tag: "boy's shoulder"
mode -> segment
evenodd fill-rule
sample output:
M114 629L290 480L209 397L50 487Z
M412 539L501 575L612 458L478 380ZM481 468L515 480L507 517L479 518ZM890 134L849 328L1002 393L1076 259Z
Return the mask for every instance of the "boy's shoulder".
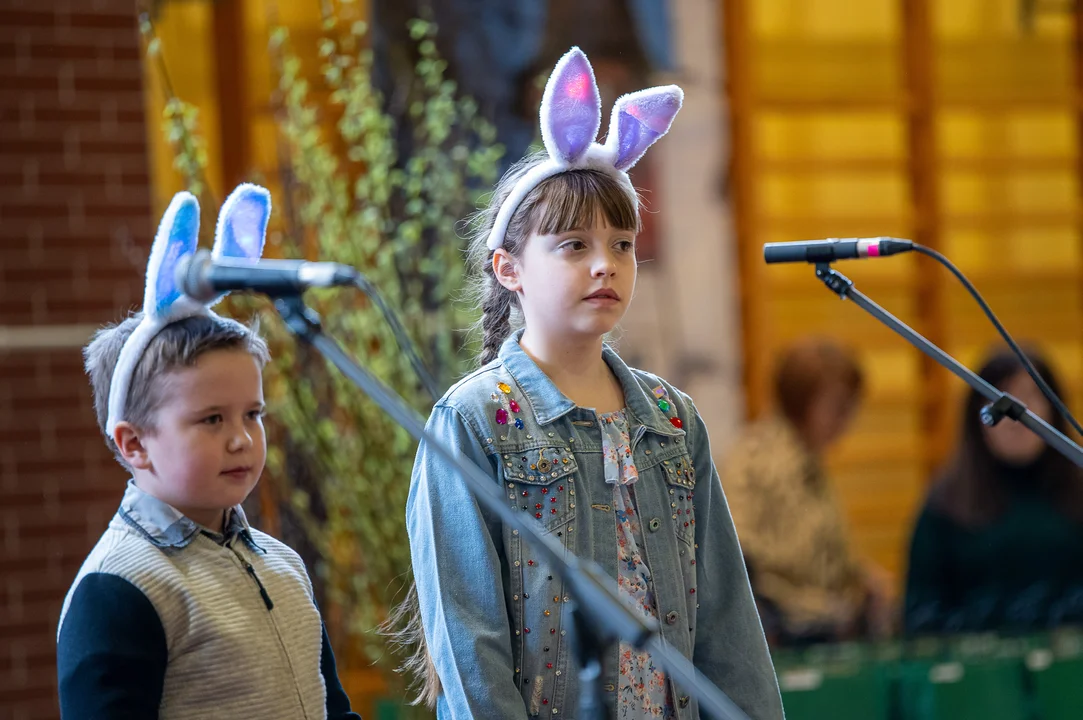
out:
M111 519L110 523L84 561L76 578L76 584L81 577L90 573L103 573L121 576L131 580L143 573L148 573L169 565L168 558L163 558L162 549L156 546L143 535L125 523L118 513Z
M85 559L70 586L62 607L58 625L62 628L73 597L85 579L97 576L110 576L121 580L125 586L130 586L151 600L146 581L156 574L160 561L161 550L129 528L115 515L109 525Z
M247 531L250 537L252 546L259 552L263 554L271 570L288 571L295 575L305 583L311 593L311 582L304 561L298 553L288 545L272 536L253 527L249 527Z
M194 541L178 547L164 547L151 541L145 534L127 524L118 512L85 560L71 586L69 597L83 578L94 573L114 575L126 580L153 600L190 586L193 570L216 561ZM253 552L263 557L269 571L292 574L311 587L304 561L292 548L274 537L249 526L245 531L249 537L245 541Z
M62 606L60 621L62 627L72 600L81 583L88 577L112 576L145 596L165 624L169 625L185 612L187 605L182 599L198 595L200 579L218 575L219 557L208 553L204 540L195 540L181 547L164 547L151 541L146 534L127 524L118 512L85 560L72 583ZM259 556L259 572L264 580L270 579L267 575L277 577L277 583L302 587L310 600L313 596L312 586L304 561L292 548L268 534L250 527L245 530L249 538L235 540L247 544L253 556ZM95 587L104 587L100 582Z

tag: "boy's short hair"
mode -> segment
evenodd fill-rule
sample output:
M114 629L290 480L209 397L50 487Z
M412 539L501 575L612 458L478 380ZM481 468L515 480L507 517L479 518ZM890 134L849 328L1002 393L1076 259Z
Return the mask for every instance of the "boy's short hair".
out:
M154 429L155 415L163 399L161 378L166 374L178 368L192 367L200 356L215 350L242 350L248 352L262 368L270 359L267 344L258 334L257 329L228 318L210 314L189 317L169 324L152 339L135 367L129 388L123 419L144 430ZM134 314L117 324L111 324L99 329L84 350L84 366L92 387L97 421L107 445L121 465L130 470L106 429L110 389L113 374L123 345L142 319L142 312Z

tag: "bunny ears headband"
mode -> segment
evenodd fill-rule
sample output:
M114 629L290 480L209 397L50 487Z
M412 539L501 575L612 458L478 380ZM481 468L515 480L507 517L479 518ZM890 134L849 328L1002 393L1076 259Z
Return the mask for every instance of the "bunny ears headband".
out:
M578 47L574 47L559 60L546 85L540 109L541 132L549 159L533 167L519 179L499 209L487 242L488 250L494 250L502 246L508 225L515 211L528 194L544 180L567 170L586 168L607 172L628 188L634 198L635 192L627 173L651 145L667 132L683 101L683 91L674 85L647 89L622 96L616 102L612 111L608 135L604 144L595 142L601 123L601 100L592 68L585 54Z
M122 347L111 379L108 406L107 432L111 437L116 426L124 417L130 385L135 368L152 339L169 324L199 314L215 315L209 308L222 299L223 295L206 304L195 301L183 294L176 280L176 269L182 259L197 250L200 208L195 197L186 191L174 196L160 223L148 261L142 320L129 336ZM261 257L271 206L270 193L264 188L250 184L241 184L231 194L220 209L212 255L215 260L225 258L257 260Z

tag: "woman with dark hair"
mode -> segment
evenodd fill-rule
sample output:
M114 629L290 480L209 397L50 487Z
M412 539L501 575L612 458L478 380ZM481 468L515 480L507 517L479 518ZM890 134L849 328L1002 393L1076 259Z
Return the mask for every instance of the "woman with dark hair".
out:
M722 475L723 488L728 499L768 639L775 646L832 641L888 632L891 617L890 584L884 571L859 559L850 544L843 513L823 468L822 455L845 432L855 412L863 387L863 375L853 355L831 340L807 338L784 351L775 374L775 413L749 427L728 454Z
M990 631L1027 631L1083 621L1083 477L1076 467L1021 424L1006 418L991 429L980 423L979 412L988 401L972 390L963 411L961 439L954 457L931 490L915 527L911 544L904 624L907 634ZM993 354L979 373L983 379L1026 404L1030 410L1064 433L1066 426L1012 353ZM1034 367L1059 396L1061 389L1047 362L1037 354L1029 354Z

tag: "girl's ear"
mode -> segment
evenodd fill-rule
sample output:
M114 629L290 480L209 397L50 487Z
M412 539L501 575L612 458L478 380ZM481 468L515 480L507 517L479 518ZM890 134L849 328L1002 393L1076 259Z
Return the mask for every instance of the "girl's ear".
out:
M517 292L522 288L517 261L503 248L498 248L494 253L492 259L492 269L497 282L510 291Z

